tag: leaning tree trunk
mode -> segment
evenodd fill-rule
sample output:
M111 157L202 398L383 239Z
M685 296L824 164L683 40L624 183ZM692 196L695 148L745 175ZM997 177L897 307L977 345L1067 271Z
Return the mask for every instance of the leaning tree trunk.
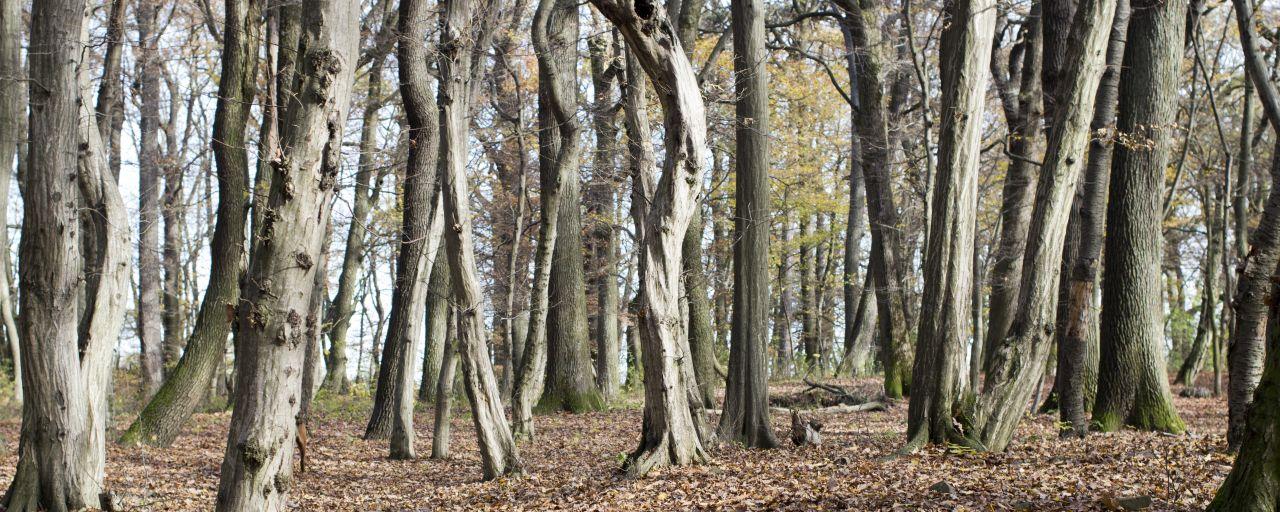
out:
M1093 423L1103 431L1113 431L1128 425L1141 429L1180 433L1186 428L1173 407L1163 353L1163 313L1159 294L1149 292L1159 289L1162 257L1162 191L1176 107L1185 5L1141 0L1133 4L1119 93L1118 140L1110 179L1105 248L1107 263L1103 270L1103 296L1100 330L1107 334L1102 338L1098 392L1093 412Z
M1087 166L1072 204L1062 266L1064 282L1059 292L1058 323L1058 354L1055 387L1059 391L1058 407L1062 422L1071 425L1062 434L1084 436L1088 429L1087 414L1092 405L1096 388L1098 340L1098 310L1094 305L1099 274L1112 146L1109 137L1090 137ZM1090 130L1094 133L1114 133L1114 128L1119 82L1130 13L1129 0L1117 0L1106 53L1106 66L1097 90Z
M1103 68L1108 35L1115 9L1114 0L1084 0L1079 7L1071 28L1073 43L1067 54L1067 80L1062 83L1058 96L1061 100L1049 139L1043 168L1037 187L1019 296L1023 302L1008 336L998 341L981 393L961 409L959 419L968 443L982 449L1002 452L1012 439L1014 431L1042 377L1052 343L1059 283L1057 270L1061 262L1070 205L1081 173L1083 156L1090 137L1089 125Z
M449 300L451 292L450 270L447 256L442 243L427 284L426 316L426 333L421 382L418 393L418 401L430 402L440 399L438 382L444 358L445 346L448 342L447 334L449 330Z
M123 443L143 443L167 447L178 435L187 420L203 400L224 357L227 338L232 330L227 311L239 301L248 201L248 162L245 131L256 86L256 63L260 39L259 18L263 9L261 0L228 0L225 5L224 46L217 108L214 121L213 149L219 186L217 220L211 245L210 277L196 322L183 355L164 384L121 438Z
M472 222L469 203L469 188L465 171L470 113L471 71L473 55L478 46L477 41L489 39L484 34L496 13L495 0L477 6L475 0L446 0L440 34L438 70L440 75L438 97L440 121L440 165L445 217L447 250L452 273L453 295L458 318L458 346L471 413L479 443L484 479L522 473L522 465L502 405L495 375L489 358L482 307L482 292L478 278L472 236Z
M981 123L995 21L994 3L988 0L949 1L944 15L948 21L940 43L942 68L942 124L939 134L939 164L932 192L932 210L924 264L925 276L921 320L912 377L913 385L908 416L907 445L945 442L953 431L951 413L961 391L964 338L968 337L972 278L974 232L976 227L978 168L980 161Z
M682 272L685 303L687 310L687 322L685 326L699 397L706 408L714 407L716 400L715 394L720 376L716 373L717 359L715 347L715 336L711 323L710 303L707 294L709 287L706 275L706 268L702 261L703 215L699 203L692 215L690 223L682 242Z
M860 58L856 60L857 94L856 124L862 151L862 170L865 180L868 210L872 239L869 270L874 275L879 326L878 333L883 347L880 356L885 377L884 384L886 397L902 398L909 390L910 347L907 338L907 307L904 286L906 265L901 250L900 223L892 192L888 127L888 112L886 107L883 75L884 53L878 6L859 4L845 19Z
M160 229L160 198L162 153L159 139L160 131L160 84L161 72L157 45L160 34L157 28L159 5L144 1L135 8L139 38L136 94L139 99L139 140L138 169L139 176L138 265L138 285L137 330L139 334L141 368L144 399L150 400L163 381L163 343L161 287L162 276L159 241Z
M284 510L292 477L292 458L306 334L320 327L318 318L308 315L315 273L323 271L317 264L328 219L339 165L343 128L350 102L356 62L359 17L356 3L327 0L305 0L302 5L302 31L296 51L298 62L296 94L283 107L280 126L280 150L270 163L274 175L241 298L236 310L236 378L234 407L221 474L217 510Z
M653 185L653 169L636 169L642 196L649 198L647 205L636 207L641 288L638 320L643 346L645 396L644 419L640 445L628 456L625 465L628 475L639 476L664 466L705 462L701 410L696 394L696 383L688 356L688 345L680 332L679 290L682 240L701 193L703 168L708 158L705 108L694 71L680 45L665 11L648 3L620 2L616 0L592 0L592 4L623 34L630 51L658 90L664 113L665 160L661 178Z
M96 503L104 476L112 352L123 322L131 260L126 214L115 180L111 175L93 113L87 108L88 74L78 64L87 40L87 11L82 0L42 2L33 6L29 49L31 110L28 137L41 143L28 145L27 170L21 178L24 220L19 250L21 270L21 356L26 397L19 443L19 459L12 482L2 501L7 511L80 510Z
M431 229L435 221L433 193L436 183L439 133L431 115L437 108L430 95L426 48L423 47L430 18L427 9L418 2L402 2L400 6L398 56L402 100L405 104L409 130L408 161L402 182L402 222L390 319L382 352L373 407L364 435L365 439L380 439L391 435L393 430L400 430L399 435L411 434L397 420L399 397L412 392L401 389L403 382L413 383L414 342L423 336L422 322L426 298L421 282L429 273L441 232ZM411 458L412 446L401 446L392 438L392 457ZM411 402L408 418L411 422Z
M769 279L768 264L770 229L769 162L769 79L766 62L763 2L759 0L736 0L731 3L736 103L736 177L734 222L733 305L733 323L725 403L718 430L721 439L751 447L772 448L778 445L771 427L768 399L768 361Z
M1040 148L1041 124L1044 113L1042 105L1041 80L1043 33L1040 21L1041 5L1036 1L1031 8L1030 20L1021 29L1018 51L1011 51L1008 66L1011 75L1006 78L1000 72L994 75L1009 131L1006 141L1006 152L1010 156L1004 180L1000 216L1000 235L990 275L990 294L984 359L989 367L993 348L1007 335L1017 312L1022 269L1039 169L1035 162ZM1015 80L1019 83L1015 95L1010 88Z
M1259 223L1250 235L1248 252L1239 256L1238 271L1239 280L1232 303L1234 324L1228 349L1228 403L1229 409L1228 442L1230 446L1238 446L1244 433L1245 415L1262 372L1265 349L1266 305L1264 301L1270 286L1269 282L1280 258L1280 155L1280 151L1275 151L1271 166L1272 186ZM1270 79L1270 71L1257 45L1251 4L1242 0L1233 0L1248 77L1254 86L1266 117L1274 130L1280 133L1280 92Z

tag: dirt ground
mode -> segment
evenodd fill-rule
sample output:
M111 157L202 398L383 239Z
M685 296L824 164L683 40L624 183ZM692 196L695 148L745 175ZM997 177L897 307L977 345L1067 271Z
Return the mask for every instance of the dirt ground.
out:
M1226 411L1223 399L1177 399L1176 404L1191 433L1175 436L1131 431L1092 435L1084 440L1059 440L1055 416L1042 415L1024 422L1008 452L996 454L974 453L957 447L928 449L916 454L892 457L904 441L906 402L891 404L887 411L825 415L822 446L797 448L789 441L790 423L786 414L774 414L774 428L783 447L773 450L748 450L733 446L715 448L710 464L664 471L646 479L626 479L618 471L622 458L638 441L641 419L637 397L629 397L621 408L599 413L536 416L537 439L519 446L528 476L482 483L474 431L463 399L454 410L451 460L388 461L387 442L361 440L368 399L321 397L312 425L308 473L298 476L290 497L296 510L1070 510L1103 510L1117 498L1150 497L1154 510L1196 510L1205 506L1228 471L1232 458L1224 452ZM230 413L198 414L172 447L164 449L111 446L105 487L120 496L131 510L212 510ZM0 478L9 481L17 461L18 418L0 420ZM417 416L419 454L429 456L432 433L429 409L420 407ZM798 392L804 384L772 385L774 395ZM852 386L873 394L877 384L867 380Z

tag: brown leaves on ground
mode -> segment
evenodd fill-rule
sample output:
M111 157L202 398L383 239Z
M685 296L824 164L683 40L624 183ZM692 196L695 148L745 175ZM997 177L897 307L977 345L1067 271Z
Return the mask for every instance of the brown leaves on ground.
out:
M417 415L420 461L388 461L386 441L362 441L364 408L336 412L321 406L312 422L308 473L299 476L291 497L296 510L744 510L1105 510L1123 498L1150 498L1154 510L1195 510L1205 506L1229 469L1231 457L1224 452L1225 403L1218 399L1178 398L1176 404L1193 434L1176 436L1131 431L1091 435L1085 440L1058 438L1055 417L1041 416L1025 421L1008 453L976 453L955 447L933 447L911 455L893 457L904 441L906 403L899 403L887 411L825 415L822 446L797 448L786 442L789 417L775 413L772 421L783 448L755 451L734 446L717 448L709 465L665 470L648 479L627 479L618 472L621 459L638 441L641 417L636 404L602 413L538 415L536 441L520 445L529 477L482 482L474 432L465 405L455 407L452 444L454 457L446 461L430 460L431 415L421 407ZM112 446L108 461L106 487L119 495L130 510L212 510L230 413L198 415L170 449ZM0 422L4 442L0 465L0 479L10 480L17 458L18 419ZM798 392L804 384L773 385L774 393ZM855 387L872 393L879 383L864 381Z

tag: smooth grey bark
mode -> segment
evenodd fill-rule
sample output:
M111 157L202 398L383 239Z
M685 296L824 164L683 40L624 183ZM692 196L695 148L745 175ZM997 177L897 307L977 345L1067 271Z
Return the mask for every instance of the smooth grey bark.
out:
M138 168L139 175L138 260L138 295L137 320L140 348L140 366L142 374L144 400L150 400L163 382L162 274L160 246L160 216L161 162L164 157L160 143L160 69L157 45L162 33L157 26L159 4L143 0L135 9L138 37L138 55L135 73L137 77L134 94L139 97L139 143Z
M849 184L849 195L843 253L843 272L842 283L844 324L845 328L843 339L846 358L842 365L850 366L855 374L861 370L862 362L849 360L848 356L854 353L859 340L867 326L859 322L859 311L866 311L867 305L862 303L862 298L870 296L864 290L858 291L857 284L862 240L865 234L867 217L866 186L862 170L862 149L857 127L857 108L850 108L850 168L847 180ZM847 26L854 21L842 21L841 30L847 55L846 64L848 78L851 84L857 84L857 55L852 31ZM864 285L874 283L868 279ZM854 14L846 13L846 17Z
M1280 157L1273 155L1271 168L1272 184L1261 218L1249 238L1249 250L1238 256L1238 280L1231 303L1234 324L1230 330L1231 338L1228 344L1228 445L1235 447L1242 441L1245 425L1245 416L1263 369L1265 349L1266 308L1265 297L1270 287L1269 281L1280 258ZM1256 30L1253 25L1253 7L1249 2L1233 0L1247 74L1254 87L1266 118L1276 132L1280 132L1280 91L1271 81L1267 65L1258 47Z
M130 271L130 240L123 202L108 165L93 113L86 106L88 76L78 64L87 39L85 3L78 0L63 0L33 4L29 55L30 73L28 138L42 143L29 145L21 186L24 216L20 246L21 355L25 393L17 468L2 502L7 511L78 510L96 503L104 476L112 352L123 321Z
M759 448L775 448L778 444L771 427L768 399L768 357L769 281L768 264L770 231L769 150L769 77L766 64L764 9L762 0L734 0L731 4L731 24L733 32L735 89L736 100L735 111L736 177L734 217L733 322L725 400L717 434L721 440Z
M216 224L210 248L211 254L210 278L186 350L160 389L121 438L123 443L145 443L157 446L169 446L181 431L182 427L201 402L217 375L217 370L224 358L227 339L232 330L228 312L239 301L248 209L248 159L245 132L256 87L256 64L261 35L259 20L263 8L261 0L226 0L224 9L226 13L218 99L213 128L212 147L216 163L219 193Z
M1097 90L1104 66L1107 40L1115 10L1114 0L1083 0L1072 23L1065 75L1070 79L1062 83L1057 97L1061 99L1049 138L1042 172L1037 186L1019 295L1023 303L1008 334L994 349L993 365L989 369L980 394L961 408L958 419L967 443L986 450L1001 451L1007 447L1033 393L1041 383L1052 342L1057 304L1060 267L1071 203L1083 168L1084 153L1090 137L1089 124L1093 114Z
M704 167L708 157L705 107L693 67L682 49L665 10L652 4L623 2L615 0L592 0L592 4L624 35L630 53L654 85L663 106L665 159L661 176L654 184L654 167L634 168L637 197L633 195L633 215L636 219L641 289L638 307L638 323L643 347L645 402L641 442L623 464L628 475L643 476L660 467L702 463L708 458L703 448L705 419L697 391L687 341L680 333L679 289L682 241L701 194ZM629 76L639 79L638 74L629 69ZM637 81L629 79L629 88ZM634 107L642 103L628 101Z
M446 326L442 349L441 366L435 386L438 392L434 409L434 421L431 458L439 460L449 459L450 455L450 426L452 403L454 395L453 388L458 360L458 356L456 336L457 328L457 310L447 306L444 316Z
M947 442L953 433L952 410L962 391L963 376L961 372L964 342L969 330L974 234L976 227L978 167L980 163L981 117L984 107L995 21L994 2L987 0L947 2L944 15L948 21L940 42L942 82L941 113L942 123L939 133L938 169L932 192L932 211L924 264L924 288L916 353L911 380L913 384L908 414L907 445Z
M242 298L236 309L236 379L234 405L226 452L221 469L217 510L284 510L292 480L292 459L306 334L319 328L319 319L309 315L315 272L324 271L317 266L338 171L343 127L351 99L358 44L359 7L353 3L328 0L305 0L301 6L301 32L296 50L298 60L296 91L283 106L279 127L280 151L268 164L274 174L245 280ZM280 54L291 53L286 46Z
M1148 293L1159 289L1163 238L1162 233L1164 170L1168 160L1176 108L1185 8L1181 5L1143 0L1134 2L1119 89L1118 140L1112 165L1107 210L1107 235L1104 243L1107 262L1102 272L1103 298L1100 320L1101 342L1098 391L1093 412L1093 423L1102 431L1115 431L1127 425L1140 429L1180 433L1186 429L1173 407L1163 352L1163 312L1159 294Z
M513 436L507 422L489 355L482 308L483 304L474 251L467 177L465 171L470 113L473 59L477 48L484 48L491 33L496 1L490 0L478 5L475 0L445 0L440 36L438 68L440 77L438 95L440 130L440 166L444 205L447 251L450 261L454 303L457 310L458 350L462 364L465 386L480 447L483 475L486 480L523 472Z
M364 435L364 439L379 439L392 436L392 458L412 458L412 440L398 439L392 435L393 431L402 436L413 433L397 420L402 411L410 415L405 420L411 421L413 399L408 401L409 410L403 411L397 405L405 394L412 398L412 390L402 389L405 382L411 385L416 373L411 370L418 354L410 349L424 334L422 323L426 296L423 281L429 276L441 233L433 227L437 221L433 191L436 186L439 151L439 130L432 117L437 105L431 100L425 43L430 12L416 1L400 3L397 61L403 65L400 70L401 98L405 104L409 129L408 160L401 183L401 208L403 212L396 263L390 318L383 347L373 407Z

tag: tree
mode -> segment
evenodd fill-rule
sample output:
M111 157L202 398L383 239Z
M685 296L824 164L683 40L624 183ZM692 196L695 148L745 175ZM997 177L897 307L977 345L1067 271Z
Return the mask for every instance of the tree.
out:
M477 277L467 179L465 172L474 51L487 46L495 13L495 0L488 0L481 6L473 0L446 0L444 7L440 36L438 69L440 77L438 95L440 127L440 178L443 191L446 239L457 318L458 350L462 364L467 394L479 443L484 479L522 473L522 464L502 406L495 376L489 358L482 308L481 288Z
M596 361L596 384L603 400L608 401L616 395L619 382L619 296L618 277L619 271L618 230L616 226L616 189L618 185L618 172L616 155L618 128L618 102L614 97L615 84L619 81L622 68L617 49L603 33L588 38L591 75L594 94L591 110L596 142L592 180L589 186L587 198L592 227L590 237L595 268L592 274L597 306L595 317Z
M579 37L578 4L566 0L543 8L534 26L534 46L538 49L540 120L539 173L557 173L554 182L544 176L543 182L558 183L559 193L556 240L553 250L549 291L549 313L546 329L547 356L546 385L539 403L540 408L578 412L603 409L604 403L593 380L588 333L583 258L581 202L578 169L581 152L580 135L582 129L577 117L577 41Z
M236 379L233 415L219 483L218 510L283 510L292 474L292 458L306 334L319 328L319 319L309 315L315 272L324 271L317 266L337 177L342 129L350 102L357 56L358 6L353 3L327 0L306 0L301 6L301 32L296 49L298 64L295 94L283 107L279 128L280 150L270 163L272 179L242 295L236 310Z
M1058 360L1055 386L1059 391L1059 409L1061 420L1072 427L1063 434L1084 435L1088 430L1087 413L1096 395L1098 354L1098 311L1094 305L1099 275L1112 147L1109 137L1092 136L1089 141L1087 166L1073 201L1067 229L1062 265L1065 282L1060 290L1058 317ZM1098 86L1090 131L1095 134L1114 133L1114 126L1120 75L1130 11L1129 0L1117 0L1106 52L1106 67Z
M151 2L141 2L136 7L139 47L137 78L135 94L140 97L139 116L139 172L138 271L138 324L141 364L144 386L144 399L150 400L163 381L163 352L161 264L159 238L161 228L160 211L161 170L163 155L160 144L160 67L157 44L162 33L157 22L160 6Z
M144 443L160 446L170 445L205 396L225 355L226 342L232 326L226 310L239 302L247 217L249 172L245 132L256 85L257 54L260 43L259 19L263 4L258 0L228 0L225 4L224 42L217 108L214 122L212 144L217 167L219 194L216 225L211 246L210 279L192 332L186 344L185 352L161 387L121 438L124 443Z
M1007 336L993 348L993 358L980 394L961 407L958 415L966 443L985 450L1001 451L1007 447L1033 393L1041 381L1052 341L1059 281L1055 270L1060 267L1070 205L1082 170L1081 159L1089 140L1088 124L1093 113L1098 84L1101 79L1109 31L1116 8L1112 0L1086 0L1081 2L1073 18L1065 74L1070 79L1061 83L1058 95L1062 103L1056 111L1036 192L1019 294L1022 304Z
M751 447L772 448L778 446L770 424L767 381L768 361L765 349L768 338L769 300L768 262L770 229L769 158L769 107L768 102L769 78L765 63L764 22L763 3L759 0L735 0L731 5L732 19L737 123L735 131L737 178L735 191L733 289L733 324L725 403L717 434L725 441L738 442ZM691 293L702 293L701 289L694 289Z
M941 128L939 134L939 164L933 191L932 212L924 266L925 278L921 320L912 378L913 385L908 418L908 444L945 442L952 428L951 412L961 391L964 338L967 334L970 309L977 186L981 136L980 118L983 111L995 18L993 4L982 0L948 2L945 14L948 23L940 42L942 69Z
M1118 138L1110 179L1105 250L1107 262L1103 270L1103 293L1100 329L1102 333L1098 391L1093 412L1093 422L1101 431L1113 431L1128 425L1141 429L1181 433L1185 428L1173 407L1161 346L1163 339L1163 313L1158 294L1145 293L1159 287L1163 237L1161 231L1164 170L1168 159L1182 47L1185 7L1167 3L1134 1L1119 89Z
M28 171L21 176L24 220L20 248L20 328L25 396L17 469L2 502L7 511L79 510L96 502L103 481L106 453L105 441L113 341L119 336L124 314L130 263L129 235L123 202L108 165L94 115L85 104L89 76L80 65L86 9L83 1L67 0L34 3L29 47L30 87L29 140L41 142L28 145Z
M1231 339L1228 344L1228 400L1229 412L1228 441L1231 446L1239 446L1243 439L1246 415L1263 370L1267 313L1265 299L1270 286L1269 282L1280 260L1280 185L1280 161L1273 157L1271 191L1263 208L1262 217L1249 236L1249 251L1239 255L1238 283L1231 302L1234 324L1230 329ZM1245 2L1233 1L1244 55L1246 72L1259 98L1265 117L1275 131L1280 131L1280 92L1270 80L1270 72L1256 41L1252 7Z
M680 252L685 232L701 193L703 167L708 159L705 108L692 65L685 56L665 10L648 3L618 2L614 0L592 0L592 4L623 34L632 55L659 92L664 113L665 160L660 180L654 184L652 167L635 169L638 198L633 195L633 212L637 226L641 290L639 295L638 320L643 347L645 402L641 443L628 457L624 465L629 476L642 476L659 467L705 462L703 420L686 338L681 337L679 303ZM641 102L627 101L634 108Z
M27 75L22 65L21 52L23 27L21 2L17 0L4 0L0 5L0 190L11 190L15 159L25 158L22 152L26 145L26 127L25 84L21 78ZM20 338L10 293L12 272L10 259L7 252L0 259L0 314L2 318L6 343L4 348L5 356L11 363L15 401L23 402ZM7 193L0 196L0 225L8 225L9 197ZM8 229L0 230L0 247L10 247Z

